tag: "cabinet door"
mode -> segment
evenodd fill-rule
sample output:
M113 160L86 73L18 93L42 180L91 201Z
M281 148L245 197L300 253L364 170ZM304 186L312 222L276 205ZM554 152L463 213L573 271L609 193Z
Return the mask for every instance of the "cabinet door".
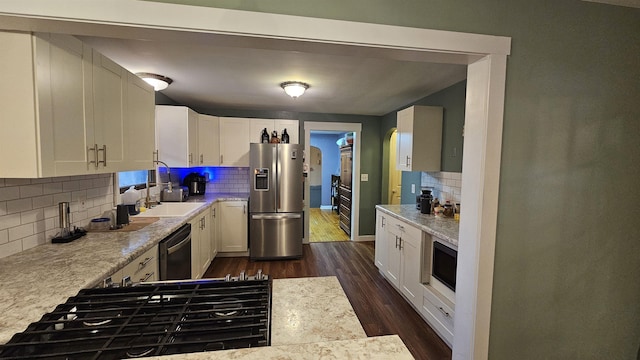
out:
M299 121L297 120L279 119L275 119L275 123L274 125L275 129L280 137L280 139L285 128L289 137L289 143L294 144L299 144Z
M420 279L421 274L422 234L421 230L407 224L402 223L402 240L400 245L401 261L401 284L400 288L405 297L412 302L416 309L420 309L422 302L422 289Z
M388 258L385 276L396 288L400 287L401 264L400 245L402 235L398 223L394 220L388 217L389 221L387 226L387 252Z
M81 41L70 36L42 35L47 38L36 37L36 65L40 136L41 176L60 176L85 174L95 172L95 150L88 150L94 147L94 136L92 82L92 56L91 49L83 45Z
M125 146L124 142L125 122L125 92L127 81L127 74L126 70L114 62L94 50L93 55L93 96L94 110L93 114L94 126L94 145L97 149L98 161L96 171L100 173L117 172L125 169Z
M226 201L219 203L220 217L220 243L220 252L243 252L248 250L248 244L247 201Z
M127 161L127 170L154 169L153 154L156 148L155 137L155 92L153 88L137 76L128 72L127 81L126 102L125 147L125 154Z
M210 210L208 209L199 215L200 230L199 263L199 274L201 278L208 268L210 264L211 260L211 223Z
M413 129L413 108L410 108L397 112L397 149L396 170L411 171L412 152L413 140L412 127Z
M275 121L272 119L250 119L250 134L249 143L261 143L261 136L264 129L266 128L268 134L271 136L273 130L277 130L275 127ZM278 136L280 136L280 131L278 131Z
M220 117L220 166L249 167L249 152L251 139L250 136L250 125L251 119L237 118L228 118Z
M191 278L196 279L200 278L201 274L200 254L201 230L201 217L197 216L190 221L191 227Z
M376 221L375 244L375 265L383 274L386 270L388 253L388 248L386 232L387 220L387 216L380 212L381 211L376 211Z
M198 159L197 157L198 166L218 166L220 159L220 145L219 122L219 118L214 116L198 114Z
M197 152L197 114L187 107L181 106L167 106L161 105L156 107L156 126L158 154L158 159L166 163L171 167L190 167L194 162Z
M211 220L210 225L211 223L211 261L213 261L219 250L219 235L218 212L218 203L214 203L211 207L211 215L210 213Z

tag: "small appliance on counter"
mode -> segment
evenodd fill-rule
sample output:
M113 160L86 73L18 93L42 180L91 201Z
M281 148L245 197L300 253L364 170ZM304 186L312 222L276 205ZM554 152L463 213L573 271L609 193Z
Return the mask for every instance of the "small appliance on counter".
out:
M185 177L182 184L188 188L188 193L193 196L196 195L204 195L206 191L206 177L200 174L194 172L189 174Z
M59 225L61 230L56 236L52 238L52 243L65 243L70 242L79 238L87 234L85 229L73 227L75 228L71 230L70 219L70 206L69 202L59 202Z
M418 196L417 201L417 207L423 215L424 214L431 214L431 205L433 198L431 193L432 193L431 189L423 189L420 196Z
M173 186L170 188L164 188L161 193L161 201L166 202L186 202L190 194L189 193L189 189L185 186Z
M135 189L135 186L131 186L130 188L123 193L121 198L122 200L122 204L127 206L129 215L135 215L139 214L140 210L140 198L141 196L139 191Z

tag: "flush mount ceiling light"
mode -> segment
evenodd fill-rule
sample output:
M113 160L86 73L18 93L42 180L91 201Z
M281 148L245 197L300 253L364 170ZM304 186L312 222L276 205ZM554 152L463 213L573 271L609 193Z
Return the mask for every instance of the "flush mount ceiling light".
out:
M153 86L155 91L160 91L165 89L174 81L167 77L161 75L150 73L136 73L137 77L138 76L148 83Z
M309 85L305 83L301 82L293 81L287 81L289 82L284 82L279 85L284 89L284 90L286 94L293 98L296 98L304 94L304 93L309 87Z

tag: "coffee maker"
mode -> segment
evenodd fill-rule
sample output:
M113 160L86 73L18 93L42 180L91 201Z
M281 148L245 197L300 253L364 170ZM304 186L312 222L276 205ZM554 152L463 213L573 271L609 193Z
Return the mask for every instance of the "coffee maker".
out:
M188 187L189 195L204 195L206 190L206 177L200 174L194 172L189 174L184 178L183 183L184 186Z
M417 208L420 209L421 214L430 214L431 212L431 203L433 199L432 194L432 190L430 189L422 189L421 191L421 195L417 197Z

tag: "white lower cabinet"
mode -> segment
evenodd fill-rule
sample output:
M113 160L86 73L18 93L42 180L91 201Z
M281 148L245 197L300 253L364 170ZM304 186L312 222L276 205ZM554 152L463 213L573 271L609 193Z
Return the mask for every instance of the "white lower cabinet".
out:
M386 222L387 264L386 270L383 274L417 309L422 305L421 270L422 240L422 231L416 227L392 217L388 217Z
M437 292L432 291L429 286L423 286L423 294L422 305L419 310L421 314L443 339L452 347L453 341L454 317L454 305L444 297L438 295Z
M219 249L220 252L246 252L248 249L248 217L247 200L240 201L224 201L218 203L219 214L220 218L218 223L220 228Z
M421 229L378 210L376 210L375 263L381 273L403 296L421 315L450 347L453 342L453 332L454 304L428 285L422 284L423 245L429 238L424 236Z
M210 214L211 222L210 220L211 228L211 243L210 252L211 262L215 258L218 253L219 249L219 234L218 211L218 203L213 203L210 209Z
M109 278L111 283L115 285L122 285L123 279L127 279L127 282L130 281L134 283L143 282L149 282L158 280L158 250L157 246L154 246L138 257L121 269L112 274Z
M198 214L195 218L190 221L191 227L191 235L192 279L200 279L206 271L211 261L211 225L210 210L208 207L206 210Z

